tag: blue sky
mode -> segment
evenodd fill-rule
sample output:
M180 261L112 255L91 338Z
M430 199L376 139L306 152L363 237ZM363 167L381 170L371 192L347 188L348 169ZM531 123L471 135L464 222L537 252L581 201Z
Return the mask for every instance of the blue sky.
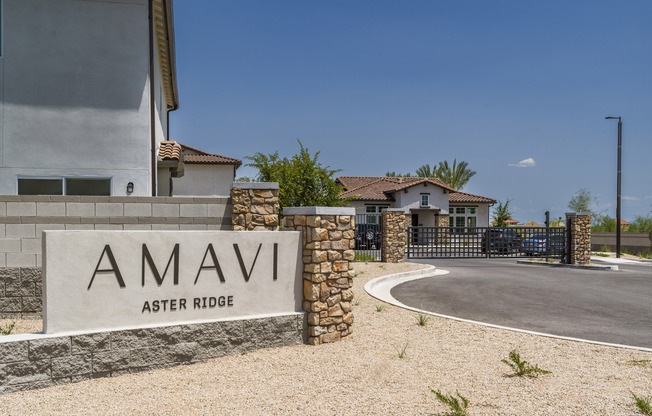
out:
M182 0L174 3L180 109L171 114L171 138L210 152L239 158L259 152L290 156L298 151L297 137L313 152L319 150L321 163L342 170L341 175L383 176L387 171L414 172L420 165L464 159L477 173L463 190L501 200L511 199L515 219L542 221L546 209L556 218L568 211L567 202L579 189L586 188L599 200L595 209L615 217L617 122L603 119L606 115L623 116L623 219L652 214L652 0L609 1L605 0L576 1L352 0L307 1L303 0ZM255 170L242 166L237 176L253 176ZM529 167L512 166L530 158Z

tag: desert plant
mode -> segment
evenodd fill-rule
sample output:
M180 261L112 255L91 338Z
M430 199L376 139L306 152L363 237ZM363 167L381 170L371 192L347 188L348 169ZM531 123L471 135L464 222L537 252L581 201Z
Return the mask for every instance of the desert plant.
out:
M407 353L406 352L408 344L406 342L404 345L397 348L397 352L398 358L402 359L407 357Z
M531 377L536 377L542 374L550 374L551 372L540 368L536 365L532 365L527 361L521 359L520 355L517 350L513 350L509 352L508 359L502 359L501 361L506 364L510 366L514 372L514 375L520 377L526 376Z
M430 320L430 316L427 315L423 313L419 313L416 317L417 324L420 326L427 326L428 321Z
M467 416L467 409L469 404L469 400L463 396L457 391L455 395L448 395L443 393L439 390L435 390L430 388L431 392L434 393L438 400L449 408L448 412L444 413L444 416Z
M9 335L12 333L15 326L15 322L10 322L12 323L5 325L7 326L1 325L0 326L0 335Z
M652 365L652 360L630 360L625 363L626 365L637 366L645 366Z
M354 260L357 261L361 261L365 262L374 261L375 259L376 258L372 255L367 253L363 253L357 252L356 251Z
M385 309L385 305L381 304L377 304L375 307L376 312L383 312Z
M652 416L652 396L645 397L643 396L638 396L634 393L630 391L630 395L631 394L636 406L640 413L646 416Z

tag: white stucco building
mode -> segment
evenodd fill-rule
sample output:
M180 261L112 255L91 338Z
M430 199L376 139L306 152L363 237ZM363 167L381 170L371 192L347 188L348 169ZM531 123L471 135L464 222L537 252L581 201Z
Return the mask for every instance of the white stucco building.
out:
M0 0L0 32L2 36L0 56L0 194L5 195L157 195L159 184L157 172L158 147L168 136L168 113L179 107L175 73L174 33L172 14L172 0L87 1L71 0ZM175 167L171 165L164 168L174 172Z
M437 179L416 177L366 177L344 176L337 178L337 182L345 189L340 198L348 199L351 206L356 208L356 214L370 214L365 222L378 220L373 214L377 214L388 208L399 208L404 210L406 214L410 216L410 225L430 227L439 226L450 226L458 228L479 227L489 227L489 207L497 202L491 198L456 191Z

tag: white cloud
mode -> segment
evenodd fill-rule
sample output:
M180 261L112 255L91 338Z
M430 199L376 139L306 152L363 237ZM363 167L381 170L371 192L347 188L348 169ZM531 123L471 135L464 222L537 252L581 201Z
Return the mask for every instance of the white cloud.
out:
M507 166L514 167L520 167L522 168L533 167L536 165L536 161L532 158L527 158L515 164L510 164Z
M640 197L634 196L628 196L624 195L623 197L622 195L622 199L626 201L640 201L641 199Z

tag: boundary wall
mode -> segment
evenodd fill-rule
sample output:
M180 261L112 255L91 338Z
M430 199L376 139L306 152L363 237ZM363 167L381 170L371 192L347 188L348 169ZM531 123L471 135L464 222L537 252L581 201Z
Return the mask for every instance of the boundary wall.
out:
M0 267L40 267L42 263L42 231L47 230L232 230L231 219L231 198L221 197L104 197L48 196L0 196Z

